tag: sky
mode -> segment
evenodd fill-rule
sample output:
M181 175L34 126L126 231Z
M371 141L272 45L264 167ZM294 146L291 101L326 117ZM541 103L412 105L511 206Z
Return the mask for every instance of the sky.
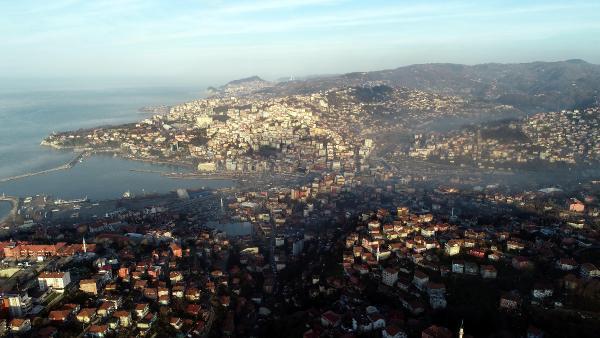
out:
M533 1L523 0L505 1L303 0L67 0L0 0L0 82L15 83L31 81L70 81L78 85L103 82L110 83L157 85L218 85L234 79L255 75L268 79L284 77L385 69L418 63L442 62L463 63L553 61L577 58L600 64L600 1Z

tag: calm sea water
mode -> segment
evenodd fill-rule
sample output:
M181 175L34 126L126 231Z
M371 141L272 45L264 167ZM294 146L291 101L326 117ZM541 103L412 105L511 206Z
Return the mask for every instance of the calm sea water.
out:
M6 201L0 201L0 219L1 219L10 212L10 211L12 207L11 203Z
M146 105L173 104L186 101L200 97L201 90L185 88L129 88L125 89L45 91L21 91L0 89L0 178L52 168L68 161L75 156L70 152L50 149L39 145L43 138L54 131L63 131L103 125L111 125L137 121L145 118L148 114L138 112L139 108ZM72 169L8 182L0 183L0 193L16 196L31 196L37 194L46 194L65 199L87 196L93 200L119 198L127 189L136 194L155 192L166 192L179 188L222 187L232 185L228 180L180 180L167 178L158 174L133 172L130 170L156 170L170 172L178 170L172 167L125 160L108 156L95 156L86 160Z

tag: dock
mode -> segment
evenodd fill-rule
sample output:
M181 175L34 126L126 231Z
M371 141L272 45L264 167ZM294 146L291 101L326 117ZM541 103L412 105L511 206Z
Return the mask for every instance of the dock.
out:
M2 183L21 179L29 177L47 174L58 171L70 169L74 167L84 156L89 153L84 151L80 153L74 158L70 161L64 164L57 167L45 170L18 175L13 176L0 179L0 183Z

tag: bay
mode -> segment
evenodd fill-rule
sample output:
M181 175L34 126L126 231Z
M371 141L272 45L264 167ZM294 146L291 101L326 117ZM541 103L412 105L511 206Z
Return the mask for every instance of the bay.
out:
M0 178L44 170L61 165L74 157L73 152L50 149L39 145L43 138L54 131L62 131L106 125L113 125L138 121L152 114L138 112L139 107L150 105L170 105L199 98L201 92L196 88L112 88L106 89L70 90L0 90ZM94 200L118 198L127 190L135 194L150 193L163 193L179 188L224 187L233 184L228 180L203 180L175 179L144 171L176 172L182 169L171 166L153 164L122 159L107 155L94 155L71 169L0 183L0 193L20 197L44 194L65 199L87 197Z

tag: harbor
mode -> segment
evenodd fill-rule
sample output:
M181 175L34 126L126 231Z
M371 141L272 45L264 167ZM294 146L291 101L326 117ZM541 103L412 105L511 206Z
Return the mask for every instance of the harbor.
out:
M104 154L94 154L69 170L60 170L44 175L38 175L0 183L0 194L23 197L43 194L66 200L76 199L86 196L92 201L97 201L121 198L124 191L129 191L138 196L167 193L180 188L197 189L204 187L217 189L236 185L233 180L199 178L194 180L169 178L160 174L164 172L172 172L168 166L129 160Z

